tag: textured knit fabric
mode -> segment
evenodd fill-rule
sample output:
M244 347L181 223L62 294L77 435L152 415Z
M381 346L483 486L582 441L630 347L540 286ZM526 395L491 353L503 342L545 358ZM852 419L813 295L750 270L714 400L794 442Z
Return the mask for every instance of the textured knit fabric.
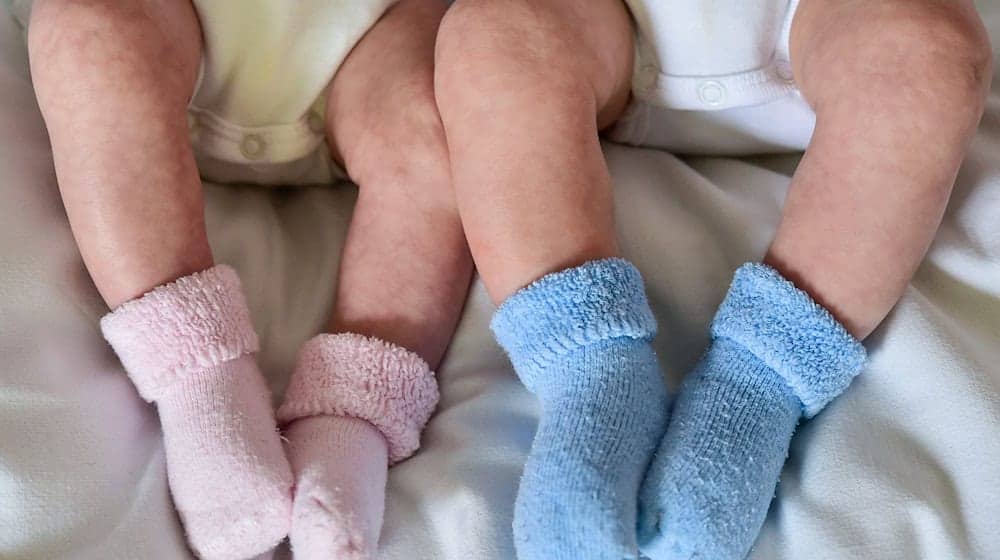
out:
M292 475L277 433L269 392L253 356L258 344L236 272L221 265L160 287L137 299L124 304L102 319L102 329L143 397L156 402L162 425L170 490L193 549L204 559L246 559L270 550L287 535L290 520Z
M364 419L380 430L389 446L389 463L393 464L407 458L418 449L420 434L437 404L439 393L434 375L425 361L416 354L396 345L378 339L350 333L318 335L306 343L301 351L283 403L277 413L279 421L284 424L305 416L322 415L344 416Z
M383 519L388 459L386 442L376 428L364 420L335 416L311 416L294 421L286 431L288 450L296 481L296 489L290 537L295 560L368 560L375 557L378 539Z
M683 384L666 433L647 476L640 497L639 538L643 553L653 560L701 558L717 560L740 560L748 554L766 515L795 427L802 415L812 416L847 387L866 361L865 349L823 308L768 266L750 263L740 268L711 328L712 338L708 351Z
M188 376L199 375L205 369L257 351L259 346L238 276L230 267L220 265L161 286L138 298L124 303L100 320L104 336L114 348L140 394L149 402L173 390L177 382Z
M657 329L636 267L621 259L608 259L589 263L544 277L510 297L498 310L491 326L500 344L505 348L522 382L541 400L541 417L516 499L514 518L515 544L519 560L602 559L620 560L639 556L635 536L636 498L642 476L667 420L668 399L651 341Z
M291 542L296 558L307 560L334 558L348 560L365 560L374 557L382 524L387 467L413 454L419 446L419 436L439 400L436 381L426 362L414 353L388 342L355 334L321 334L304 344L278 417L287 425L288 449L296 476L296 486L291 534Z
M719 309L712 325L712 338L728 338L745 347L783 378L803 404L805 416L812 417L834 398L843 392L861 369L866 359L865 350L830 313L768 265L748 264L737 270L729 292Z

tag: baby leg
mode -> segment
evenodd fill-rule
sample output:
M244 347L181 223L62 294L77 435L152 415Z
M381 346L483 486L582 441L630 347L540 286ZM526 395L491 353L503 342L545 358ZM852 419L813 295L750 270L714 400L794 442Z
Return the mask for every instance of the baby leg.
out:
M195 82L201 52L199 23L188 1L142 2L35 0L28 39L33 79L52 142L57 178L72 228L89 273L109 306L115 309L101 325L143 397L156 401L163 430L171 492L193 548L203 558L246 558L268 550L287 534L291 476L275 428L268 391L253 359L256 340L235 272L215 266L205 233L199 177L190 148L184 108Z
M765 260L772 267L741 268L713 326L714 341L704 359L682 388L671 424L643 490L641 537L644 552L653 558L741 558L747 554L762 524L796 423L802 415L811 416L844 389L863 362L864 352L856 342L871 333L897 301L928 248L942 216L962 157L980 118L991 71L989 43L970 0L897 0L880 2L820 0L803 0L792 28L792 60L797 84L818 115L815 135L793 179L780 226Z
M33 82L49 133L60 190L81 255L100 293L112 309L160 285L211 267L214 263L205 232L200 178L191 152L185 109L196 79L201 52L200 28L193 7L187 1L139 2L35 0L28 32Z
M392 7L355 47L333 80L328 101L328 135L337 157L360 188L341 263L334 309L328 332L307 343L279 416L288 426L289 452L297 482L291 540L296 559L373 558L382 521L387 466L414 452L420 432L436 401L436 387L430 370L440 363L464 304L472 274L472 264L452 191L445 140L433 94L433 58L435 35L446 5L438 0L404 0ZM372 381L363 393L350 395L356 403L341 403L345 389ZM310 382L321 377L343 380L344 384ZM399 418L391 418L394 403L400 405ZM376 408L357 408L357 402L374 403ZM326 401L314 409L309 401Z
M637 558L635 531L636 499L640 480L666 422L667 396L652 347L655 325L637 269L617 256L610 177L601 150L597 130L616 118L628 100L633 54L631 22L620 0L519 0L515 1L459 0L444 17L437 44L436 93L447 137L458 206L476 265L493 300L502 303L491 327L507 351L520 378L542 403L541 417L516 500L514 519L515 544L519 559Z

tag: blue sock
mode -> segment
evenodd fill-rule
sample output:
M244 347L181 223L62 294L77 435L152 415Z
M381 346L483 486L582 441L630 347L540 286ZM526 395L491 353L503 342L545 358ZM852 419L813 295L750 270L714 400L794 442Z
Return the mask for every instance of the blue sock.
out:
M655 560L686 559L738 560L746 557L764 521L796 424L801 416L812 417L847 387L866 361L865 349L823 308L769 266L748 263L736 272L733 283L713 322L710 348L681 387L669 425L640 493L639 539L643 554Z
M491 328L509 356L521 380L541 401L541 418L519 488L514 511L514 535L519 560L621 560L639 557L636 539L637 496L642 477L666 425L668 398L651 341L655 333L655 321L647 302L640 274L629 262L620 259L606 259L548 275L510 297L496 313Z

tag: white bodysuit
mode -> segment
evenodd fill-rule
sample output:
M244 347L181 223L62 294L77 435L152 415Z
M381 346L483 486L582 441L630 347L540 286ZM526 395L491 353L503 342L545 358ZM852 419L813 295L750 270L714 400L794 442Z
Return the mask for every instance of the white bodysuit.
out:
M789 53L789 33L799 0L625 0L636 24L636 61L632 84L633 102L609 134L612 139L629 144L660 148L679 153L719 154L742 154L775 151L797 151L805 148L814 127L814 114L799 94L792 72Z

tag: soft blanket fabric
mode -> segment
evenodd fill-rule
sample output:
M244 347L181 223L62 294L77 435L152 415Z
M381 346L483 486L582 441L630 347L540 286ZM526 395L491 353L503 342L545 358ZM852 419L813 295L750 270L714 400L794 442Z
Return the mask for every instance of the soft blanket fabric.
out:
M994 558L1000 555L1000 436L1000 91L998 82L933 249L895 311L868 343L871 363L842 396L797 431L767 522L750 558L755 560L832 559ZM142 401L100 335L98 320L107 311L88 277L73 242L57 192L45 129L33 99L20 30L0 11L0 557L7 559L190 559L167 489L162 441L154 410ZM511 523L515 491L538 418L537 402L520 384L487 329L493 309L480 285L475 285L454 343L438 375L442 400L423 437L421 452L391 469L380 557L389 560L507 560L513 558ZM680 159L662 152L607 145L606 150L615 182L622 244L643 275L660 327L656 345L673 387L695 363L707 344L707 327L738 265L763 255L777 222L796 157ZM261 365L277 397L282 394L299 345L320 330L332 301L335 273L354 195L353 187L276 190L208 185L209 232L219 260L240 270L261 342ZM995 38L1000 40L1000 4L987 0L980 3Z

